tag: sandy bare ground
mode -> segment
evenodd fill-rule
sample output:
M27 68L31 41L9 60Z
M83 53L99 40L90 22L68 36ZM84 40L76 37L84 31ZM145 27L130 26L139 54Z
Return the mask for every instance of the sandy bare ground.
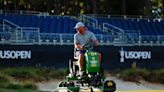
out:
M122 80L114 77L109 77L106 79L113 80L116 82L117 90L164 90L164 85L160 84L156 84L150 83L144 81L140 81L140 83L131 82L125 81Z
M130 82L124 81L115 77L109 77L106 79L110 80L114 80L116 82L117 90L164 90L164 85L160 84L154 84L143 81L142 81L139 83ZM39 83L37 84L40 91L52 91L57 88L58 84L63 80L51 80L53 81Z

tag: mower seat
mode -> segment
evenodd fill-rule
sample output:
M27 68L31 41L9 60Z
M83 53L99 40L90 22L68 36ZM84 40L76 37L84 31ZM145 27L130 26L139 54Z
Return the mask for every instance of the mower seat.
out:
M80 50L77 50L75 47L74 50L74 60L78 61L80 53Z

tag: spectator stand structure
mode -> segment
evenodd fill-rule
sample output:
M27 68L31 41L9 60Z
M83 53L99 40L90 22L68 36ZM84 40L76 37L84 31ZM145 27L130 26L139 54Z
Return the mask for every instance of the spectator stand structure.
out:
M52 16L46 13L39 13L21 12L17 13L5 12L1 11L0 16L0 43L3 44L26 44L31 45L35 44L40 45L44 44L51 45L73 45L73 36L76 31L73 28L77 21L83 21L87 26L87 28L96 34L96 36L101 43L101 45L113 45L117 46L124 45L151 45L164 46L164 20L159 20L161 21L151 19L133 18L129 18L125 17L123 18L119 17L115 18L115 17L108 16L86 15L81 15L77 18L73 16Z

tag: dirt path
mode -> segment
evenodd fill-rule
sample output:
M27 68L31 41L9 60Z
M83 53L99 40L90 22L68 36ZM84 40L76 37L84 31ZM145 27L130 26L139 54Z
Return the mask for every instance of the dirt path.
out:
M140 82L142 83L137 83L124 81L120 79L113 77L109 77L106 79L110 80L114 80L116 82L117 90L164 90L164 85L158 84L154 84L143 81ZM55 80L48 82L44 83L46 82L40 83L38 83L38 87L40 91L51 91L57 88L57 85L63 80Z
M164 90L164 85L158 84L154 84L143 81L139 82L141 83L136 83L132 82L124 81L120 79L113 77L109 77L106 79L113 80L116 82L117 90Z
M62 80L53 80L48 82L43 82L36 84L38 85L38 89L41 91L52 91L56 89L58 85Z

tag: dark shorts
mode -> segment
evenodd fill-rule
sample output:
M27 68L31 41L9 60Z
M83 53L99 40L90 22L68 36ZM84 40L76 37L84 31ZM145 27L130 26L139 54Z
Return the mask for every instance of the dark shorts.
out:
M81 49L80 54L84 55L86 51L87 50L82 50Z

